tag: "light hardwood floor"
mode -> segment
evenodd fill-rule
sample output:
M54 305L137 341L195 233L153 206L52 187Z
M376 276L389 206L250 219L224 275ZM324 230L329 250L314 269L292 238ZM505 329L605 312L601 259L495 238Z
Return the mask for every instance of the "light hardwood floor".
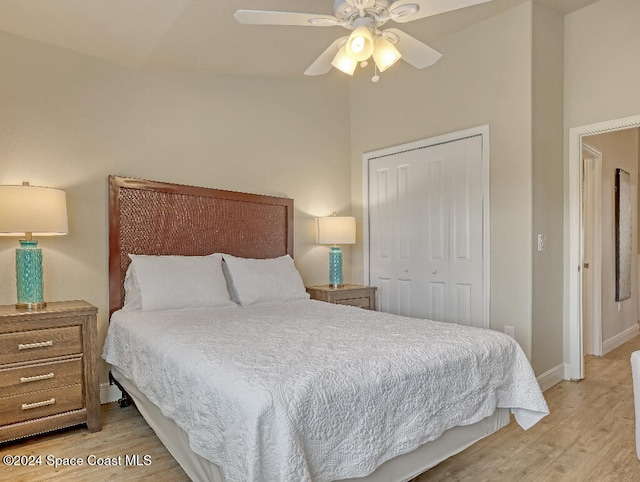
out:
M168 452L134 406L120 408L117 403L101 405L102 417L102 428L100 432L90 433L87 429L82 427L31 438L18 442L0 445L0 455L4 460L4 456L42 456L41 465L19 467L0 465L0 481L40 482L39 481L91 482L110 481L139 481L143 480L181 482L190 480L179 465ZM52 465L47 465L46 455L61 458L82 458L83 466L61 466L56 468ZM138 455L140 465L126 465L125 456ZM115 465L98 465L98 458L115 460ZM150 457L150 464L144 465L146 454ZM96 459L96 465L87 465L93 461L93 455Z
M579 382L564 381L544 392L551 414L526 432L513 421L506 427L416 478L414 482L451 481L487 481L496 482L529 481L544 482L575 481L604 482L640 481L640 463L635 452L635 420L630 358L632 352L640 349L640 335L600 358L590 357L586 360L586 378Z
M640 349L640 335L601 358L588 358L586 365L586 380L579 382L562 382L544 393L552 413L526 433L513 421L506 427L416 478L413 482L452 481L572 481L640 481L640 464L635 453L635 426L632 384L629 359L631 352ZM29 482L58 480L73 481L132 481L147 480L180 482L190 480L162 445L134 407L121 409L115 403L102 406L103 430L90 434L84 427L28 439L20 442L0 445L0 455L42 456L42 465L27 467L0 467L0 480ZM61 458L82 458L83 467L55 467L46 464L46 455ZM87 460L90 455L110 459L121 458L121 466L87 466ZM144 455L149 455L149 465L125 465L125 456L138 455L142 464Z

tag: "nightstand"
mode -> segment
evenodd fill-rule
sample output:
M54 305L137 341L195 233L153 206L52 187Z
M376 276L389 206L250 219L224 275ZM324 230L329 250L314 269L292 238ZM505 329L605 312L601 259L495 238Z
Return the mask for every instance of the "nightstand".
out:
M307 291L313 299L337 304L350 305L372 310L376 310L376 292L377 288L373 286L366 286L360 285L347 284L338 288L334 288L327 285L307 287Z
M49 302L44 309L20 310L13 305L0 306L0 443L62 428L86 423L90 432L101 430L98 377L97 379L97 308L83 301Z

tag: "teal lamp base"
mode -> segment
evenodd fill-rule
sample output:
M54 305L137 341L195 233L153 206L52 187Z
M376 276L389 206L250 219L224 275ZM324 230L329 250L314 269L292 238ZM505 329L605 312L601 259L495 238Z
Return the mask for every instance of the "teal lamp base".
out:
M334 288L338 288L343 286L342 258L342 254L341 250L339 246L332 246L329 255L330 284L330 286Z
M46 306L43 295L42 254L41 249L37 247L37 241L33 240L20 240L20 247L16 249L16 271L17 293L18 301L15 308L22 309L35 309L42 308Z

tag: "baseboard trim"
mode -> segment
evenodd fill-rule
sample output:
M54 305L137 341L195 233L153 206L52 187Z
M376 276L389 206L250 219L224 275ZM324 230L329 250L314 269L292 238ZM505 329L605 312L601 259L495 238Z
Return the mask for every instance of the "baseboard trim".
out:
M537 377L537 379L541 389L543 392L547 390L565 379L565 368L564 364L560 364Z
M611 338L607 340L603 343L603 355L608 353L631 339L636 336L639 332L639 328L637 324L629 328Z

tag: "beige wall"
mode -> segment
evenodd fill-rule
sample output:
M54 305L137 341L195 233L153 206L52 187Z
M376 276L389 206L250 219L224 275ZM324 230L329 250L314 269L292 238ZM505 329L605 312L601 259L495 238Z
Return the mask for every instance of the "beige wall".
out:
M114 174L295 198L295 260L307 284L326 282L328 274L327 248L316 246L314 216L330 214L334 210L346 214L350 211L349 122L348 87L338 79L282 79L198 74L182 72L150 72L127 69L0 32L0 184L18 184L25 179L33 184L61 188L67 192L70 230L69 236L39 239L44 253L45 296L46 300L84 299L99 307L100 341L107 328L107 175ZM18 239L0 237L0 305L16 302L14 249ZM101 381L106 382L106 367L101 367Z
M532 325L532 364L535 372L539 375L560 365L563 359L563 272L562 268L563 244L563 66L563 16L555 10L540 4L533 4L533 145L532 181L533 189L533 234L532 238L533 262ZM538 251L537 234L545 235L545 250Z
M565 127L570 128L640 114L640 63L638 59L640 48L640 29L637 22L640 17L640 3L636 0L602 0L575 12L565 17Z
M602 339L604 343L629 328L636 326L638 319L638 281L636 257L632 258L632 271L631 298L619 303L620 311L615 300L615 227L614 222L615 190L615 168L620 168L630 173L633 197L637 202L638 158L638 129L628 129L586 137L583 141L602 153L602 183L601 187L602 197ZM638 233L637 220L638 210L636 201L632 206L632 237L635 247Z
M440 41L432 46L446 54L434 67L418 71L402 62L382 76L378 84L371 83L368 75L360 75L351 82L352 201L354 215L362 222L362 153L485 124L490 124L491 270L491 328L502 331L505 324L515 326L517 340L531 357L532 265L532 84L531 64L532 40L531 3L520 6ZM353 279L363 279L363 257L360 251L354 254Z

